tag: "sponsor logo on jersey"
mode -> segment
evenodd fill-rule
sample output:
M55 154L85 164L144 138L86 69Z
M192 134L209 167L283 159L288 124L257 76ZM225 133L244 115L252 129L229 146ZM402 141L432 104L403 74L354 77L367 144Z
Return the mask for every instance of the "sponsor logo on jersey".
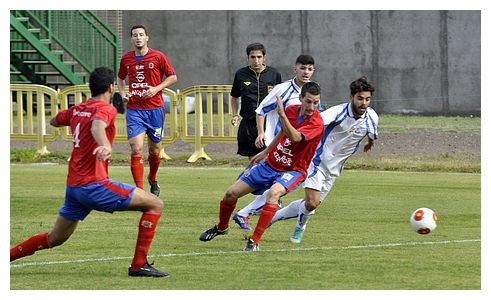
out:
M249 82L244 82L245 85L248 86L252 83L248 81Z

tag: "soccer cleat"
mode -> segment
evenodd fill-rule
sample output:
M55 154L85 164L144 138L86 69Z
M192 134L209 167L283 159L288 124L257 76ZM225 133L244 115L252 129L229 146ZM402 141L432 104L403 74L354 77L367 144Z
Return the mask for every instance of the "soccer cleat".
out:
M235 213L233 217L233 219L235 222L235 223L239 225L241 229L246 230L251 230L250 226L249 225L249 216L245 217L238 215L238 213Z
M291 243L300 244L305 230L300 228L298 228L296 227L290 238Z
M150 192L158 197L160 194L160 187L157 181L154 181L148 180L150 187Z
M281 209L282 207L282 200L280 197L278 200L278 209Z
M242 250L245 252L253 252L259 250L258 244L257 244L251 239L250 238L247 242L246 247Z
M148 277L166 277L170 275L169 273L162 271L157 270L157 269L152 266L153 264L154 263L150 264L147 262L142 267L135 271L133 271L131 265L130 266L128 270L128 274L129 276Z
M202 241L209 241L216 237L218 235L228 234L228 228L224 230L219 230L216 225L215 226L207 230L200 235L199 239Z

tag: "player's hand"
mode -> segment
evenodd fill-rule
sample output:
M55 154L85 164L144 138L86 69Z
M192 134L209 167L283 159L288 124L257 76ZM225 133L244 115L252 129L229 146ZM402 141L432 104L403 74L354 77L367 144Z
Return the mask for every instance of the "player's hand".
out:
M143 91L142 96L145 100L146 99L150 98L156 95L159 90L158 88L151 86L148 89Z
M127 103L131 97L131 94L130 93L126 93L122 98L125 104L126 103Z
M104 161L110 158L112 150L111 147L107 146L99 146L93 150L93 155L97 155L96 156L99 161Z
M277 101L277 109L279 117L282 118L286 117L285 111L284 111L282 98L278 95L276 95Z
M374 144L374 140L369 138L367 144L364 145L364 152L368 152L373 146Z
M251 158L249 165L251 166L255 165L259 163L265 159L266 159L268 152L265 150L263 150Z
M258 136L255 141L255 145L257 148L261 148L265 146L265 135L263 132L262 134L258 134Z
M239 117L238 115L234 115L233 117L232 115L231 124L235 127L237 127L239 124Z

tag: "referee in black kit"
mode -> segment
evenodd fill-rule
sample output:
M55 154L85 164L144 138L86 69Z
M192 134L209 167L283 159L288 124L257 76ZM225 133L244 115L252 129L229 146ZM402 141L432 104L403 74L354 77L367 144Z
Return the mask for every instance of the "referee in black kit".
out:
M231 122L235 126L239 125L237 136L238 146L237 155L246 156L250 159L265 148L258 148L254 145L257 134L256 115L255 110L259 104L275 85L282 82L281 75L276 69L265 65L265 59L266 51L264 45L257 43L253 43L247 46L246 51L249 65L238 70L235 74L231 94L232 111L233 115ZM242 119L239 124L239 113ZM240 114L239 111L239 99L240 97Z

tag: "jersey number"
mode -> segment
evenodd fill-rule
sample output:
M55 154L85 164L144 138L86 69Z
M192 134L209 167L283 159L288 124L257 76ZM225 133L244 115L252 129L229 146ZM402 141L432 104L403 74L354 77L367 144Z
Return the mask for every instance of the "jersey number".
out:
M72 140L74 144L74 148L79 148L80 146L80 141L79 137L80 131L80 123L78 123L75 129L75 130L72 135Z

